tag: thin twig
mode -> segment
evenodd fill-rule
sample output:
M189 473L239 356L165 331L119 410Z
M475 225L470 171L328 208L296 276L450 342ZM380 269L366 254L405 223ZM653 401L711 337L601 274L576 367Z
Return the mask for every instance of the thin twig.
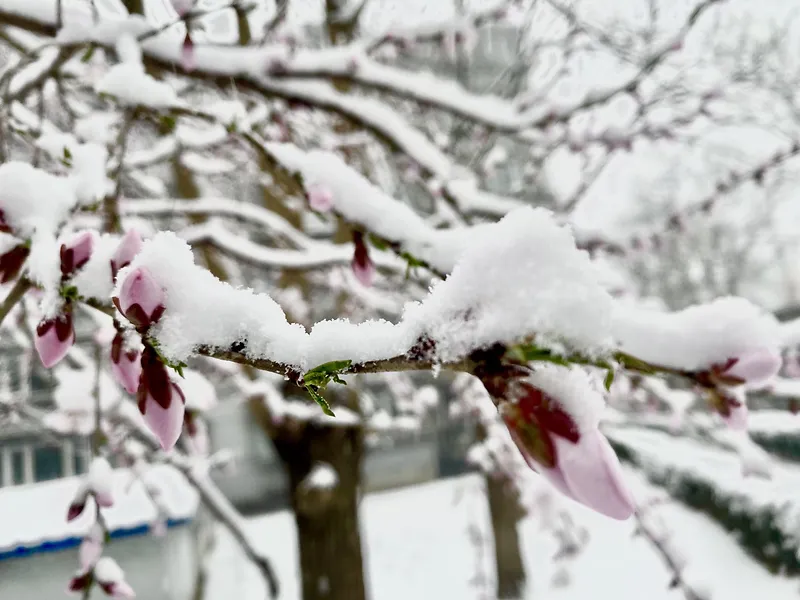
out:
M16 282L14 286L0 305L0 325L13 308L23 297L26 292L34 286L31 281L25 277L21 277Z

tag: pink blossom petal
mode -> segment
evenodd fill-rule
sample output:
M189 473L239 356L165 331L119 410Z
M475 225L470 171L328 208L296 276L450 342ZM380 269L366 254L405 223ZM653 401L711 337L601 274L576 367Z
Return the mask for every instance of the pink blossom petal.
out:
M748 419L749 411L747 405L743 402L738 404L729 406L729 415L725 416L721 415L726 424L732 429L738 431L746 431L748 427Z
M165 299L165 292L152 275L148 269L140 267L127 274L122 283L117 301L120 312L136 325L146 327L157 321L163 308Z
M137 230L131 229L125 234L111 259L112 276L115 278L119 270L129 265L135 257L141 250L143 243L141 236Z
M61 361L66 355L75 341L75 334L73 329L71 316L63 315L55 319L41 322L37 328L34 345L44 367L51 368Z
M312 184L307 191L307 195L310 208L318 212L325 213L330 211L334 205L334 197L330 189L326 186L319 184Z
M79 563L82 569L89 569L95 564L102 554L103 548L103 541L92 537L88 537L84 539L79 548Z
M189 33L187 32L182 45L180 62L181 66L185 71L190 72L194 70L196 66L195 53L194 44Z
M150 393L147 393L144 404L144 419L151 431L155 434L164 450L169 451L174 447L181 434L183 426L185 407L178 394L173 392L167 408L163 408L153 397Z
M62 275L69 276L86 264L90 258L94 247L94 235L91 231L86 231L75 236L68 242L62 245L60 250L61 268Z
M758 385L764 383L776 375L779 371L782 365L782 358L780 354L772 349L765 348L761 348L741 354L736 361L724 374L741 379L750 384Z
M123 336L118 333L114 338L111 349L111 367L112 373L119 384L130 394L134 394L138 391L142 369L141 362L141 355L139 351L126 350Z
M369 261L362 263L353 260L352 267L353 273L358 281L365 287L370 287L373 285L375 277L375 269L373 263Z
M572 495L585 505L600 513L615 519L624 520L632 515L635 507L632 497L626 486L618 459L606 438L597 430L583 432L578 443L574 444L562 438L556 436L554 440L559 468Z

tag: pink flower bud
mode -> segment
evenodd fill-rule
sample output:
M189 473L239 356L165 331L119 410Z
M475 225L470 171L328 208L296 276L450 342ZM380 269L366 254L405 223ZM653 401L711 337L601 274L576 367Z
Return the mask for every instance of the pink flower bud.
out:
M312 184L307 191L307 196L310 208L315 211L322 213L327 213L334 207L334 198L332 192L328 187L318 184Z
M503 405L503 417L516 444L529 466L538 472L565 495L604 515L620 520L625 520L633 514L634 506L632 498L625 485L620 464L608 441L596 428L581 432L570 415L558 406L558 402L540 390L528 384L521 384L522 393L515 404L507 403Z
M782 356L774 350L766 348L759 348L744 353L728 362L724 371L720 372L722 376L738 382L758 385L766 382L778 373L782 365Z
M34 344L42 363L45 368L51 368L64 358L74 343L75 336L71 311L68 307L65 313L53 319L44 320L37 326Z
M77 235L71 239L68 243L61 245L60 252L61 269L62 277L66 278L72 275L83 266L87 263L91 256L94 246L94 235L88 231Z
M67 517L68 522L72 521L79 517L83 512L87 503L89 490L87 485L84 482L76 493L68 508Z
M355 246L353 259L351 264L353 272L360 283L366 287L370 287L374 283L375 268L373 263L370 258L368 249L362 232L353 232L353 239Z
M20 244L8 251L0 257L0 283L6 283L16 278L29 255L30 251L28 247Z
M154 350L147 346L142 356L142 368L141 383L137 395L137 404L148 426L158 439L163 449L167 451L173 448L179 437L183 427L185 406L185 399L179 386L170 381L166 368L161 362Z
M86 570L80 571L69 581L67 592L82 592L88 589L92 582L92 574L91 570Z
M181 67L184 71L189 72L193 71L196 66L194 47L194 44L188 31L187 30L181 49L181 57L180 61Z
M163 289L146 268L140 267L128 273L121 287L119 297L112 298L115 305L126 318L138 328L146 328L159 320L165 309L164 303L165 299L165 294Z
M113 491L113 470L109 462L104 457L98 456L93 459L89 467L87 478L87 484L97 503L101 507L107 508L113 506L114 502Z
M117 249L111 259L111 265L112 277L116 280L117 273L123 268L130 264L135 257L141 250L143 243L141 236L137 230L131 228L122 239Z
M126 600L134 598L135 594L133 590L125 580L124 573L117 563L111 557L103 557L97 563L93 572L96 581L106 594L112 597Z
M140 352L136 350L125 349L124 338L120 333L117 333L111 345L111 369L115 378L126 391L131 394L135 394L138 391L141 372Z
M87 535L82 542L79 548L79 562L82 570L85 571L91 569L101 557L104 545L104 533L102 528L99 524L95 523L89 531Z
M140 409L148 426L158 439L163 450L168 451L174 447L180 436L183 426L185 403L181 390L176 384L171 383L168 406L164 407L149 391L140 404Z
M190 12L193 6L193 0L171 0L171 4L177 13L179 17L183 17Z

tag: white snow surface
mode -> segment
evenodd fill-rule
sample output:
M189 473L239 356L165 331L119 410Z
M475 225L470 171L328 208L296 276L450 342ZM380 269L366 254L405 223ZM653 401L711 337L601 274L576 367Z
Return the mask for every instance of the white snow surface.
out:
M365 497L361 505L362 529L368 595L381 600L477 600L493 596L492 544L482 480L474 475ZM534 491L545 494L551 507L538 506L519 524L520 538L530 585L524 599L579 600L613 598L617 600L681 600L680 592L667 590L670 576L647 542L633 535L634 521L616 522L550 492L539 478L533 482ZM693 570L699 572L716 599L743 600L753 597L768 597L772 600L790 600L796 596L796 582L771 575L745 555L725 532L705 518L676 504L658 509ZM300 600L296 532L291 513L284 511L248 520L246 527L281 575L281 600ZM209 564L210 569L206 599L211 600L225 594L241 600L259 600L264 597L263 581L226 532L221 532ZM558 545L542 523L558 508L563 508L579 524L589 529L589 540L584 550L572 562L562 563L552 560ZM637 499L661 495L628 471ZM561 567L566 566L571 576L571 585L559 588L552 584ZM469 535L469 527L477 526L483 540L477 548Z

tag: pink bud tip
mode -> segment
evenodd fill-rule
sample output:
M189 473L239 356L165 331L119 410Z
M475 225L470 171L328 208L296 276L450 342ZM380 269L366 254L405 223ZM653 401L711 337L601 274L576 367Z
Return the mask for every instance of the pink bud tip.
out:
M134 350L126 350L124 346L124 337L118 332L111 345L111 369L115 378L122 387L130 394L135 394L138 390L141 373L141 356L139 352Z
M736 431L746 431L748 427L748 419L749 411L746 404L740 402L735 404L730 403L728 409L728 415L721 415L727 426Z
M760 348L744 353L737 357L730 367L723 374L738 379L750 384L760 384L764 383L776 375L779 371L782 365L782 358L780 354L773 350L765 348Z
M318 184L314 184L309 187L307 194L309 205L311 209L321 213L329 212L334 207L334 198L332 192L328 187Z
M69 310L56 318L43 321L37 326L34 345L44 367L51 368L64 358L74 343L75 337L71 312Z
M81 502L74 502L69 506L67 516L67 521L69 522L74 520L79 517L82 513L85 507L86 503L84 498Z
M143 243L141 236L137 230L131 229L125 234L111 259L111 264L112 276L115 280L118 271L130 264L135 257L141 250Z
M126 318L139 328L146 328L159 320L165 309L165 292L152 275L149 270L142 266L128 273L121 286L119 296L112 299L119 310Z
M69 277L86 264L90 258L94 247L94 235L87 231L75 236L67 243L61 245L60 252L61 272L63 277Z
M188 72L190 72L194 70L196 66L194 44L189 33L187 32L182 45L181 54L181 61L180 59L181 68Z
M148 390L140 405L140 409L148 426L158 439L163 450L168 451L174 447L181 434L184 422L185 400L181 390L176 384L172 383L167 394L166 403L163 398L156 399Z

